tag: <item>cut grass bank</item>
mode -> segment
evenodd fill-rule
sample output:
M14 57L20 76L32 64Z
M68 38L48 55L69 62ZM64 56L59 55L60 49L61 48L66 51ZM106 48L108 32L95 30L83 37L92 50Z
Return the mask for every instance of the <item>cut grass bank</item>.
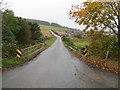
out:
M9 58L4 58L2 61L2 67L3 71L9 69L18 65L20 65L31 60L38 55L38 54L52 45L56 39L53 35L52 37L49 38L49 40L45 41L42 46L36 49L34 49L36 50L28 55L25 55L20 58L14 57L16 58L7 59Z
M73 55L79 58L80 58L80 60L84 62L93 67L99 68L105 70L117 73L120 73L120 69L118 65L118 61L116 57L116 59L104 59L89 55L89 48L88 51L88 56L87 57L83 57L82 51L83 52L81 48L86 46L86 45L90 46L89 45L91 41L90 39L83 39L73 38L69 38L63 37L62 39L66 47L71 51Z

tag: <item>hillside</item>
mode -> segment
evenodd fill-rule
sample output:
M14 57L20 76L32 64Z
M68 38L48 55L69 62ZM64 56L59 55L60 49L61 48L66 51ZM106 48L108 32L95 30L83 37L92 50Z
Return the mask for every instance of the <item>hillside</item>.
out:
M41 30L43 27L43 30L46 30L47 28L51 28L55 29L55 27L58 31L58 29L63 30L76 30L74 31L78 30L74 28L71 28L57 24L58 23L53 23L52 21L51 25L48 21L39 20L33 19L25 19L31 22L33 22L37 23L41 26Z
M50 25L50 23L46 21L39 20L33 19L25 19L31 22L34 22L39 24L40 25Z
M68 31L70 29L58 27L54 26L44 25L39 25L41 30L50 30L63 31Z

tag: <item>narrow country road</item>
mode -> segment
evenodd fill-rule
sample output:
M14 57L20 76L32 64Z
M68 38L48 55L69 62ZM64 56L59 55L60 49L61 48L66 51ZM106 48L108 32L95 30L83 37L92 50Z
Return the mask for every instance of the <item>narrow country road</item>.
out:
M57 38L57 39L53 45L44 51L31 61L30 62L25 64L22 66L16 68L9 71L5 71L3 74L3 88L117 88L118 86L118 80L117 75L109 72L107 72L100 70L95 70L91 68L72 55L64 46L59 36L55 35ZM51 32L54 34L52 31Z

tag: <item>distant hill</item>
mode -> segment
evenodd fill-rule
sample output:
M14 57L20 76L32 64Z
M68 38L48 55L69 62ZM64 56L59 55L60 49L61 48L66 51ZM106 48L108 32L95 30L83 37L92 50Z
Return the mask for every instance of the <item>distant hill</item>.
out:
M46 21L39 20L33 19L25 19L31 22L33 22L37 23L41 25L50 25L50 23Z
M34 22L39 24L40 25L46 25L51 26L58 27L70 30L76 30L74 31L78 30L78 29L66 27L67 26L58 25L60 24L54 23L52 21L51 25L48 21L39 20L33 19L25 19L31 22Z

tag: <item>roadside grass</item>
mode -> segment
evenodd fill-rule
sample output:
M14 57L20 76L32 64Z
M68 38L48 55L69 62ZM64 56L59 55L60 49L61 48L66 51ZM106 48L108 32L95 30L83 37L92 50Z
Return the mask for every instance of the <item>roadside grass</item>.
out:
M41 30L55 30L64 31L68 31L68 29L57 27L45 25L39 25Z
M98 68L109 71L116 73L120 73L120 68L118 62L118 58L110 59L102 59L95 56L90 56L88 51L88 56L87 57L83 57L83 56L81 52L82 51L77 50L76 48L80 49L81 47L85 47L86 45L90 46L89 45L91 41L91 40L86 38L86 39L71 38L69 39L73 44L75 46L66 45L68 44L64 42L64 45L71 51L73 55L79 58L80 58L80 60L84 62L93 67Z
M18 65L20 65L31 60L38 55L38 54L46 49L52 45L56 39L53 35L52 37L48 38L50 39L46 41L43 46L34 52L32 52L32 54L25 56L24 56L20 58L15 57L10 59L11 58L3 58L2 63L2 69L3 71L9 69Z
M78 53L78 55L79 53L81 58L83 55L82 56L83 50L81 49L85 48L86 45L90 46L89 45L91 39L87 38L76 38L74 37L70 38L62 37L62 41L63 40L65 46L69 49Z
M45 43L47 46L48 47L52 45L56 39L56 37L52 36L52 38L51 39L46 41Z

